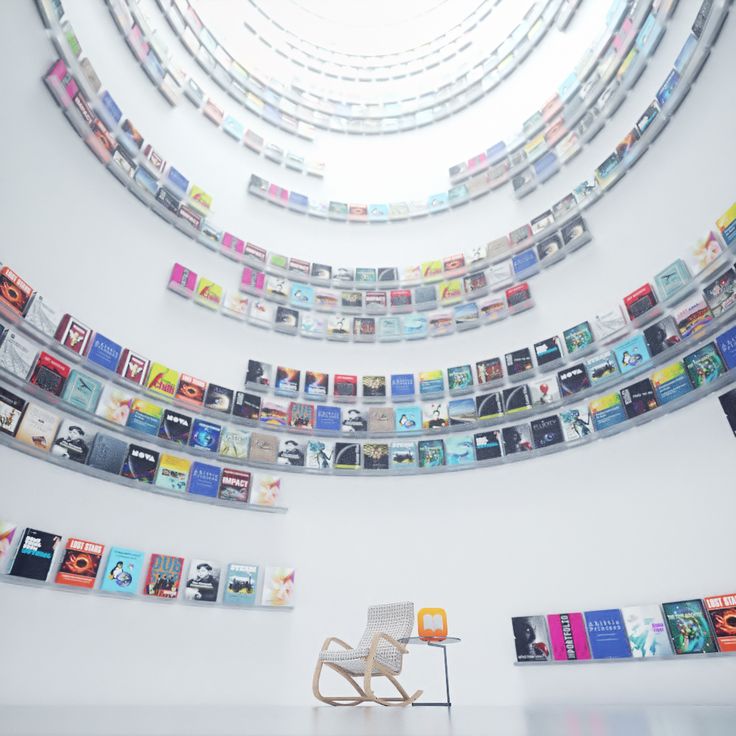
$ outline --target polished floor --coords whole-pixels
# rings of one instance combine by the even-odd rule
[[[736,732],[736,706],[668,707],[561,707],[529,708],[453,707],[451,712],[443,708],[386,709],[372,706],[338,709],[327,707],[118,707],[5,707],[0,707],[0,736],[174,736],[436,736],[483,736],[490,734],[501,736],[733,736]]]

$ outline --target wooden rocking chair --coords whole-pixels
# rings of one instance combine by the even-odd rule
[[[336,637],[330,637],[324,643],[319,655],[313,678],[313,694],[318,700],[331,705],[356,705],[363,702],[372,702],[387,706],[405,706],[411,704],[423,693],[420,689],[410,696],[395,678],[401,671],[403,655],[409,652],[401,641],[410,638],[414,622],[414,608],[411,602],[369,606],[367,625],[356,649]],[[342,676],[358,694],[350,696],[323,696],[319,688],[320,675],[325,665]],[[394,686],[402,697],[378,697],[372,690],[372,677],[386,677]],[[339,645],[342,650],[329,649],[332,643]],[[362,676],[362,688],[356,679]]]

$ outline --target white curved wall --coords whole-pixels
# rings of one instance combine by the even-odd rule
[[[511,615],[655,602],[722,591],[733,582],[733,566],[726,542],[732,535],[732,496],[727,468],[734,441],[713,395],[682,411],[588,446],[520,463],[449,475],[384,480],[283,475],[290,512],[283,518],[181,502],[90,479],[0,448],[1,483],[0,516],[66,534],[191,556],[292,563],[297,567],[298,607],[290,614],[156,606],[9,586],[0,588],[0,646],[7,664],[0,676],[0,703],[120,703],[121,692],[128,703],[311,703],[310,673],[320,643],[328,634],[357,639],[368,603],[407,599],[448,608],[451,629],[465,640],[450,653],[454,703],[463,704],[673,702],[732,702],[732,658],[594,667],[514,668]],[[651,277],[707,229],[734,198],[732,130],[736,99],[730,75],[736,61],[736,27],[731,17],[696,86],[660,138],[621,183],[586,214],[594,241],[533,281],[538,308],[501,324],[433,341],[391,345],[340,345],[289,338],[235,323],[186,303],[164,288],[171,262],[179,260],[227,285],[236,283],[238,268],[167,226],[118,185],[68,126],[39,79],[54,57],[32,4],[8,6],[14,32],[7,38],[6,96],[15,103],[2,121],[6,174],[0,183],[6,232],[0,255],[55,305],[85,319],[102,332],[174,367],[232,386],[240,386],[248,356],[308,368],[361,373],[425,369],[495,355],[549,336],[594,313]],[[68,0],[64,4],[98,73],[125,112],[181,171],[214,195],[218,221],[264,247],[333,263],[403,265],[497,236],[553,203],[601,162],[647,105],[683,42],[696,8],[682,2],[658,54],[614,119],[569,167],[520,203],[505,188],[456,211],[409,223],[362,227],[320,222],[272,207],[245,195],[251,170],[290,187],[316,193],[320,185],[242,151],[184,103],[171,111],[134,63],[103,4]],[[521,122],[561,74],[542,79],[545,54],[566,40],[551,36],[505,86],[467,114],[472,133],[462,134],[463,116],[412,134],[376,139],[323,136],[318,145],[329,165],[324,187],[359,196],[427,193],[444,187],[446,167],[499,138],[480,115]],[[431,653],[416,651],[407,660],[406,684],[440,695],[440,669]],[[406,144],[408,161],[380,182],[377,166]],[[41,690],[36,685],[40,661],[64,672]],[[306,148],[262,122],[253,124],[269,138]],[[607,4],[590,1],[578,23]]]

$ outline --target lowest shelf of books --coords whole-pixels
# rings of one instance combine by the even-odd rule
[[[12,521],[0,519],[0,582],[31,586],[48,590],[103,595],[129,600],[187,603],[203,608],[224,606],[235,609],[291,610],[294,606],[296,572],[293,567],[259,565],[251,563],[231,562],[225,565],[210,558],[186,558],[174,554],[150,553],[125,546],[109,545],[76,537],[64,538],[61,534],[18,525]]]

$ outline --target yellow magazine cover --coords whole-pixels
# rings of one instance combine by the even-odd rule
[[[151,366],[146,384],[148,389],[162,396],[173,399],[176,393],[179,379],[179,372],[155,361]]]
[[[195,301],[201,305],[213,309],[218,309],[223,299],[223,287],[208,279],[201,277],[197,284],[195,296]]]

